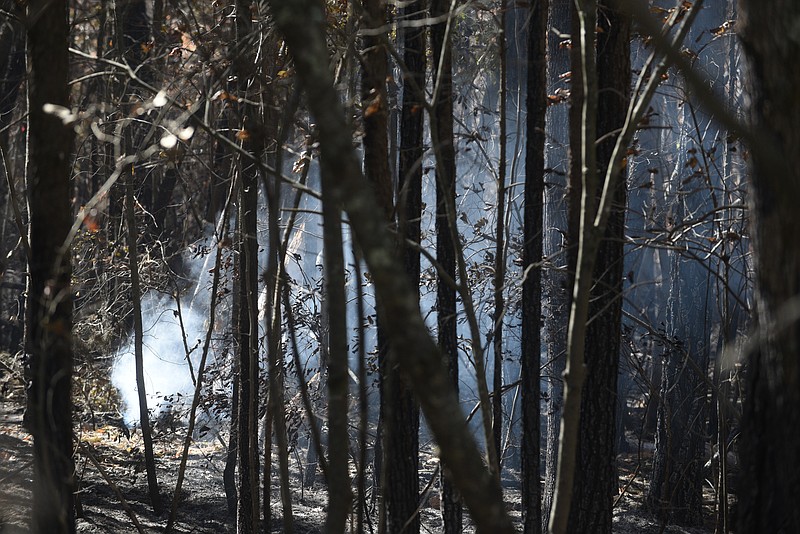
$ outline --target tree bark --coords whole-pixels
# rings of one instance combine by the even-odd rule
[[[28,7],[28,44],[31,72],[29,87],[30,164],[28,185],[30,233],[29,283],[27,308],[28,352],[30,356],[28,372],[29,384],[26,420],[33,437],[33,478],[32,531],[39,533],[75,533],[74,506],[74,474],[71,388],[73,371],[72,332],[72,311],[70,249],[66,240],[72,221],[69,199],[71,195],[70,174],[74,132],[71,125],[65,123],[55,112],[69,107],[67,2],[63,0],[33,0]]]
[[[567,533],[576,467],[576,455],[579,439],[582,391],[586,374],[584,356],[590,292],[598,243],[600,236],[594,226],[594,218],[596,211],[593,192],[597,186],[596,149],[597,78],[595,56],[596,16],[596,2],[592,0],[583,0],[578,3],[580,65],[583,94],[581,119],[581,202],[577,265],[575,275],[567,340],[567,360],[564,375],[564,407],[561,423],[556,489],[550,520],[550,531],[555,534]],[[576,44],[573,33],[573,47]],[[573,77],[573,90],[576,85]]]
[[[528,32],[528,63],[526,107],[527,113],[526,129],[527,135],[525,169],[524,228],[523,263],[525,271],[522,286],[522,354],[521,358],[522,430],[522,502],[524,534],[538,534],[542,528],[542,495],[540,479],[540,427],[541,415],[540,372],[542,345],[541,337],[543,233],[543,210],[545,171],[544,167],[545,131],[545,117],[547,110],[547,68],[546,49],[549,0],[539,0],[531,4]]]
[[[388,353],[395,349],[387,342],[384,325],[387,318],[378,310],[379,361],[381,369],[381,403],[383,447],[383,463],[386,475],[384,501],[386,505],[388,529],[392,532],[398,532],[404,528],[411,534],[419,532],[419,518],[417,512],[419,485],[418,449],[419,411],[409,386],[401,378]],[[394,215],[393,189],[388,154],[388,99],[386,81],[388,74],[387,55],[384,47],[385,37],[365,35],[363,39],[364,56],[361,89],[361,97],[364,127],[364,169],[367,180],[372,184],[387,225],[391,225]],[[374,29],[386,26],[386,6],[382,0],[369,0],[364,3],[364,26]],[[413,49],[404,52],[404,56],[414,56],[420,52]],[[416,10],[416,6],[407,6],[404,10]],[[411,57],[412,66],[418,58]]]
[[[237,518],[237,531],[241,534],[258,532],[260,522],[258,448],[258,415],[259,387],[257,298],[258,292],[258,245],[257,232],[258,170],[254,163],[240,156],[238,195],[238,228],[237,251],[239,263],[237,286],[239,301],[237,325],[239,375],[238,426],[238,444],[239,476]],[[244,97],[250,89],[254,64],[252,16],[250,0],[236,0],[235,41],[236,56],[233,64],[238,76],[238,89]],[[260,157],[264,144],[262,125],[258,110],[249,104],[240,101],[240,128],[243,150]]]
[[[134,192],[133,175],[127,175],[125,186],[125,222],[127,229],[127,235],[129,267],[131,282],[131,299],[133,306],[134,338],[134,354],[136,373],[136,381],[139,404],[140,425],[145,452],[145,458],[149,495],[153,510],[157,514],[161,514],[161,504],[156,473],[156,469],[144,374],[143,351],[143,331],[141,301],[142,294],[138,269],[138,242],[134,206],[135,201]]]
[[[237,531],[241,533],[257,532],[259,519],[258,490],[257,436],[258,362],[257,358],[258,328],[256,303],[258,272],[256,224],[257,220],[257,182],[253,167],[244,167],[239,188],[238,224],[239,234],[237,242],[239,261],[238,281],[239,305],[237,324],[239,376],[238,423],[238,442],[239,474],[237,524]]]
[[[340,205],[330,193],[330,182],[324,178],[335,172],[324,159],[322,163],[323,185],[323,227],[325,283],[328,302],[329,326],[328,402],[329,456],[327,477],[329,501],[325,525],[326,533],[344,533],[352,498],[348,468],[349,448],[348,419],[348,362],[345,281]]]
[[[508,23],[507,12],[509,8],[506,0],[500,0],[500,18],[497,40],[500,70],[499,119],[499,146],[498,178],[496,193],[496,216],[493,288],[494,306],[493,320],[494,326],[492,338],[493,352],[493,387],[492,410],[492,426],[495,450],[497,451],[497,464],[493,468],[500,473],[502,449],[503,403],[502,387],[503,383],[503,321],[505,313],[505,302],[504,291],[506,267],[506,254],[505,239],[507,152],[507,56],[506,27]]]
[[[740,493],[740,512],[739,531],[744,532],[800,532],[800,511],[795,496],[800,483],[800,343],[800,330],[796,325],[800,292],[800,219],[796,214],[800,193],[800,102],[796,90],[800,85],[800,70],[786,67],[793,64],[800,51],[800,42],[797,38],[797,24],[800,19],[800,3],[790,0],[751,1],[741,0],[740,5],[740,33],[751,67],[751,122],[756,137],[765,140],[761,148],[752,147],[753,191],[756,225],[756,246],[762,334],[758,352],[749,357],[748,390],[742,435],[742,477],[749,482]]]
[[[547,259],[543,280],[543,325],[546,347],[546,358],[545,374],[548,385],[546,399],[546,413],[545,480],[543,494],[543,526],[547,528],[554,495],[558,454],[558,438],[563,401],[563,373],[566,361],[566,337],[571,291],[577,248],[571,238],[568,221],[568,194],[572,189],[568,188],[567,177],[574,175],[579,180],[579,169],[575,175],[570,159],[570,147],[579,147],[579,131],[569,125],[573,114],[580,120],[580,78],[578,69],[572,69],[572,83],[564,74],[570,72],[570,49],[563,46],[564,34],[570,34],[574,9],[572,0],[551,0],[548,25],[547,48],[548,67],[547,86],[554,96],[571,95],[568,102],[560,100],[548,106],[546,124],[547,142],[545,156],[546,173],[543,254]],[[577,141],[572,141],[573,132],[578,133]]]
[[[585,363],[587,367],[587,379],[583,388],[575,486],[568,531],[575,532],[611,533],[613,498],[617,490],[615,456],[617,380],[620,348],[622,301],[623,247],[625,228],[626,187],[625,170],[617,177],[612,208],[597,254],[586,335]],[[597,168],[602,174],[610,164],[617,132],[623,127],[630,98],[630,45],[631,19],[617,10],[616,0],[601,0],[598,5],[597,73],[598,81],[597,138],[607,137],[597,145]],[[602,191],[596,188],[591,201],[598,202]]]
[[[439,86],[435,97],[431,121],[431,134],[437,152],[436,181],[436,216],[435,220],[436,242],[436,258],[443,273],[437,273],[437,296],[436,300],[438,345],[446,359],[451,382],[458,396],[459,366],[457,339],[457,327],[456,290],[445,279],[456,280],[456,251],[452,236],[458,232],[449,225],[455,221],[455,215],[448,213],[448,204],[453,205],[455,201],[456,162],[453,132],[452,75],[452,52],[447,33],[447,22],[441,22],[431,27],[431,46],[433,53],[433,72],[434,84]],[[456,533],[462,531],[462,510],[450,478],[450,467],[445,461],[442,471],[442,504],[445,533]],[[431,16],[440,17],[449,13],[451,3],[447,0],[434,0],[431,4]]]

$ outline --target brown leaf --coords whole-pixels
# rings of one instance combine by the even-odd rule
[[[379,112],[382,108],[382,100],[381,95],[379,92],[372,100],[372,101],[369,105],[364,112],[364,118],[369,117]]]

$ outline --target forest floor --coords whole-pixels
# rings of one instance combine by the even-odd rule
[[[156,516],[149,504],[141,434],[135,431],[127,438],[120,426],[109,423],[96,413],[94,424],[81,424],[79,435],[81,445],[76,454],[76,477],[79,485],[80,507],[77,531],[83,533],[137,533],[131,517],[136,516],[143,532],[163,531],[168,512]],[[194,442],[191,448],[179,504],[175,533],[220,533],[235,532],[235,521],[228,515],[222,477],[225,461],[225,450],[218,436],[209,435]],[[0,402],[0,534],[28,532],[33,471],[31,437],[22,427],[22,392],[5,390]],[[702,534],[714,531],[711,527],[691,529],[662,525],[645,512],[642,505],[648,482],[642,475],[649,472],[650,446],[618,457],[621,496],[614,507],[614,532],[625,534],[675,533]],[[312,488],[301,486],[298,465],[301,454],[292,458],[293,513],[296,533],[323,532],[327,497],[320,481]],[[155,444],[158,476],[164,504],[168,504],[175,487],[183,440],[183,428],[177,427],[176,431],[164,431],[156,435]],[[436,533],[442,530],[436,487],[426,495],[421,511],[422,532]],[[508,469],[504,482],[507,500],[515,522],[521,520],[518,473]],[[282,532],[281,512],[276,475],[272,490],[273,532]],[[429,480],[435,468],[436,460],[429,454],[421,457],[421,479]],[[465,532],[473,531],[467,518],[465,522]],[[710,521],[712,509],[706,514]]]

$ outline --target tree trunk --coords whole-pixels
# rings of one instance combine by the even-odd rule
[[[227,446],[225,466],[223,473],[223,482],[226,498],[227,510],[230,517],[235,518],[237,511],[238,495],[236,477],[236,468],[238,456],[238,416],[239,388],[240,376],[238,362],[235,357],[231,363],[232,381],[232,387],[229,429],[229,437]],[[236,311],[238,306],[234,305],[232,317],[237,317]]]
[[[522,385],[522,502],[524,534],[538,534],[542,528],[540,468],[540,425],[541,417],[540,372],[542,345],[541,337],[543,233],[545,118],[547,107],[547,61],[546,56],[548,12],[549,0],[540,0],[531,4],[528,32],[528,63],[526,107],[527,113],[526,173],[525,180],[523,265],[525,270],[522,292]]]
[[[239,260],[238,284],[239,300],[239,310],[237,326],[239,357],[238,442],[239,472],[237,530],[242,533],[258,532],[259,514],[257,444],[258,362],[257,358],[258,328],[256,302],[258,273],[257,244],[257,181],[252,166],[243,166],[239,188],[239,237],[237,241]]]
[[[617,490],[615,456],[617,380],[620,348],[622,300],[623,245],[625,229],[626,183],[624,175],[617,178],[612,209],[597,255],[586,336],[585,362],[587,367],[587,379],[583,389],[575,487],[568,531],[575,532],[611,533],[613,498]],[[597,54],[598,83],[597,138],[609,135],[597,147],[597,167],[602,174],[610,164],[617,132],[623,127],[630,97],[630,44],[631,22],[629,17],[619,12],[615,0],[599,2]],[[602,190],[595,190],[592,202],[598,201]]]
[[[496,220],[493,287],[494,306],[493,321],[494,325],[492,338],[493,346],[493,387],[492,410],[492,426],[495,449],[498,453],[497,464],[493,467],[499,474],[502,461],[502,457],[503,397],[502,393],[503,377],[503,321],[505,313],[505,303],[504,292],[506,265],[506,254],[505,239],[507,152],[507,54],[506,29],[508,22],[507,10],[508,10],[507,0],[500,0],[500,21],[497,38],[500,71],[499,118],[499,148],[498,179],[496,187]]]
[[[596,253],[603,229],[595,228],[594,220],[596,212],[594,193],[597,183],[596,153],[597,85],[595,54],[596,20],[596,1],[584,0],[575,4],[578,8],[579,32],[573,34],[573,51],[576,44],[575,36],[579,35],[579,49],[582,95],[580,132],[581,194],[580,226],[576,267],[567,337],[567,360],[564,375],[564,406],[561,423],[558,466],[556,478],[556,491],[550,519],[550,529],[553,534],[560,534],[567,531],[573,492],[581,415],[582,392],[586,374],[584,359],[590,290],[592,285]],[[574,64],[572,83],[573,92],[576,87],[575,73],[577,69]]]
[[[28,374],[29,384],[26,420],[33,437],[33,480],[32,531],[40,533],[75,533],[73,496],[74,477],[71,386],[73,371],[70,247],[66,240],[72,221],[70,206],[71,191],[70,180],[73,128],[62,121],[55,112],[69,106],[67,2],[35,0],[29,4],[29,13],[36,15],[27,29],[31,74],[29,89],[30,163],[28,184],[31,257],[28,262],[30,275],[27,306],[28,352],[30,356]]]
[[[667,331],[673,345],[665,347],[653,464],[653,473],[647,497],[648,507],[664,522],[695,526],[702,524],[702,490],[703,482],[702,463],[705,428],[704,410],[706,391],[704,375],[708,356],[708,314],[702,302],[705,292],[697,290],[702,281],[697,279],[701,266],[696,265],[694,260],[681,258],[679,252],[672,252],[672,276],[667,314]],[[676,222],[681,223],[685,210],[680,199],[674,215]]]
[[[138,254],[139,238],[134,209],[135,199],[134,180],[140,179],[142,193],[141,202],[149,212],[152,196],[152,186],[141,162],[137,161],[125,175],[124,217],[127,233],[128,257],[128,266],[130,274],[133,328],[134,332],[134,353],[139,406],[140,425],[144,445],[149,494],[154,512],[160,513],[161,506],[156,471],[144,375],[142,346],[143,342],[143,331],[141,305],[142,293],[138,268]],[[135,0],[116,4],[116,15],[118,47],[123,58],[133,69],[143,65],[146,55],[143,46],[149,40],[151,24],[144,0]],[[140,154],[142,150],[143,124],[133,120],[124,131],[124,150],[126,155],[131,156]],[[138,99],[135,88],[132,93],[123,97],[123,109],[127,114],[132,115]]]
[[[796,214],[800,195],[800,104],[796,91],[800,84],[800,70],[791,67],[800,53],[800,42],[797,38],[797,22],[800,18],[800,3],[790,0],[753,1],[743,0],[740,4],[741,38],[751,66],[751,116],[754,138],[762,141],[761,146],[752,146],[753,189],[756,225],[756,244],[762,335],[759,351],[751,356],[748,374],[748,391],[742,436],[743,480],[749,481],[740,493],[740,513],[739,532],[800,532],[800,508],[797,504],[796,490],[800,485],[800,369],[797,356],[800,351],[800,330],[796,325],[800,292],[800,219]]]
[[[258,311],[257,306],[258,284],[258,244],[257,233],[258,173],[255,163],[240,155],[238,201],[238,230],[237,249],[239,264],[237,287],[239,302],[237,324],[239,376],[238,433],[239,484],[238,489],[237,530],[240,534],[259,532],[260,514],[259,500],[258,433],[259,373],[258,356]],[[248,95],[252,81],[251,75],[254,67],[254,50],[251,5],[250,0],[238,0],[236,4],[236,55],[234,67],[238,75],[238,89],[243,97]],[[240,101],[240,128],[243,150],[260,158],[264,142],[259,111],[249,104]]]
[[[565,366],[566,344],[566,327],[568,320],[571,279],[574,272],[574,254],[568,253],[577,247],[567,248],[572,242],[568,240],[567,205],[567,178],[570,174],[570,133],[573,129],[568,127],[569,117],[578,101],[576,112],[579,120],[579,87],[573,85],[571,102],[559,101],[548,106],[546,124],[545,179],[543,254],[547,259],[543,276],[543,327],[546,350],[545,377],[548,383],[546,399],[546,416],[545,481],[543,495],[543,527],[547,526],[554,496],[558,453],[558,438],[563,400],[563,373]],[[548,27],[554,29],[547,34],[547,53],[548,63],[547,86],[555,96],[564,95],[571,85],[563,74],[570,72],[570,50],[562,45],[563,38],[560,34],[570,34],[573,9],[573,0],[551,0]],[[572,76],[578,76],[575,69]]]
[[[325,527],[326,532],[337,533],[344,532],[352,498],[348,466],[349,450],[348,417],[348,396],[349,388],[345,282],[341,212],[338,203],[330,192],[330,183],[323,177],[323,226],[325,283],[328,302],[329,326],[328,404],[329,456],[327,477],[329,499]],[[325,177],[332,175],[335,171],[323,159],[321,171]]]
[[[700,289],[712,286],[708,268],[686,252],[696,249],[695,239],[673,232],[674,249],[667,253],[671,259],[670,289],[667,301],[666,328],[671,341],[664,354],[655,438],[656,444],[650,488],[647,497],[648,506],[663,521],[685,525],[698,526],[703,524],[703,488],[706,476],[702,471],[707,432],[707,373],[710,351],[712,313],[717,309],[711,290]],[[665,103],[676,120],[672,127],[677,133],[666,138],[670,146],[678,145],[672,158],[673,170],[667,183],[667,190],[672,200],[670,223],[678,228],[682,225],[691,225],[693,235],[711,235],[718,233],[713,218],[698,219],[697,213],[714,213],[716,205],[714,187],[708,168],[701,163],[707,156],[704,146],[712,144],[719,131],[719,125],[695,109],[695,98],[684,99],[685,90]],[[724,2],[716,2],[699,12],[697,23],[688,29],[688,42],[699,43],[707,28],[724,23]],[[718,63],[719,58],[705,59],[701,50],[696,62],[698,68],[711,68]]]
[[[140,425],[145,452],[145,460],[150,500],[156,514],[161,514],[161,506],[153,447],[144,374],[143,353],[143,331],[141,301],[142,296],[138,268],[138,242],[134,206],[135,201],[134,192],[133,175],[127,175],[125,186],[125,221],[127,229],[127,235],[129,266],[131,281],[131,292],[130,296],[133,306],[134,338],[134,353],[136,372],[136,381],[139,404]]]
[[[381,368],[381,402],[383,446],[383,463],[386,475],[384,501],[386,505],[388,527],[391,532],[399,532],[407,523],[406,532],[413,534],[419,532],[419,519],[416,511],[419,491],[418,458],[419,413],[410,388],[401,378],[388,353],[394,349],[387,341],[383,325],[387,319],[378,311],[379,360]],[[380,206],[384,213],[387,225],[391,223],[393,216],[393,194],[388,152],[387,124],[388,120],[388,100],[386,82],[388,71],[386,52],[384,47],[385,35],[363,37],[364,54],[361,93],[364,127],[364,168],[366,177],[373,187]],[[364,1],[365,16],[364,25],[370,28],[384,27],[387,20],[385,2],[378,0]],[[404,53],[413,56],[419,52],[412,49]],[[410,5],[406,10],[416,9]]]
[[[451,219],[455,222],[455,215],[449,216],[447,204],[455,202],[456,163],[453,130],[452,75],[452,52],[446,32],[447,24],[443,22],[431,26],[431,44],[433,52],[433,68],[434,84],[438,84],[438,93],[435,99],[431,123],[432,138],[437,145],[436,192],[436,259],[444,273],[437,273],[437,297],[436,301],[438,346],[447,360],[450,380],[458,396],[459,371],[457,337],[456,289],[447,283],[445,277],[455,280],[456,267],[455,248],[452,237],[456,230],[450,228]],[[462,516],[461,507],[449,476],[450,467],[444,462],[442,472],[442,507],[446,534],[462,531]],[[431,4],[431,17],[443,16],[449,12],[450,4],[449,0],[434,0]]]

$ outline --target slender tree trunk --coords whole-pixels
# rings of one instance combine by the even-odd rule
[[[138,267],[138,241],[134,207],[135,203],[133,177],[129,174],[126,178],[125,211],[125,219],[127,230],[128,253],[131,282],[131,299],[133,306],[134,338],[134,353],[136,372],[136,382],[139,402],[140,424],[145,452],[145,460],[150,500],[156,514],[161,514],[161,505],[156,470],[144,375],[143,350],[143,330],[141,304],[141,291]]]
[[[456,267],[455,249],[452,236],[456,232],[450,228],[451,218],[448,213],[448,203],[455,203],[456,163],[453,130],[452,77],[452,51],[446,35],[447,24],[442,22],[431,27],[431,43],[433,51],[433,71],[434,83],[438,85],[438,93],[435,101],[432,122],[432,137],[437,144],[436,195],[436,258],[443,272],[437,276],[437,298],[436,302],[438,343],[440,349],[447,359],[450,379],[458,395],[459,369],[457,335],[456,289],[446,282],[445,276],[455,281]],[[443,496],[442,503],[446,533],[454,533],[462,531],[462,511],[454,489],[451,485],[448,465],[443,463],[442,477]],[[431,16],[441,16],[449,12],[450,4],[449,0],[433,0],[431,7]]]
[[[124,217],[127,234],[129,268],[131,279],[131,298],[133,307],[134,353],[139,406],[140,424],[145,450],[145,459],[150,499],[155,512],[160,513],[161,506],[156,471],[144,376],[142,347],[143,339],[143,330],[141,310],[141,291],[138,267],[138,251],[139,241],[134,209],[134,180],[138,178],[137,171],[143,170],[142,164],[134,163],[125,177]],[[134,68],[142,66],[146,55],[143,46],[149,38],[151,23],[147,15],[146,4],[143,0],[133,0],[129,2],[115,4],[116,14],[118,47],[124,59]],[[135,155],[141,151],[142,126],[136,122],[132,122],[125,131],[124,148],[126,155]],[[142,202],[148,209],[151,207],[152,189],[147,177],[140,182],[144,185]],[[137,96],[133,93],[123,98],[125,112],[131,114],[136,104]]]
[[[68,534],[75,532],[73,495],[74,479],[71,389],[73,370],[70,248],[66,240],[72,221],[69,200],[71,196],[70,177],[73,130],[54,113],[56,106],[69,108],[67,2],[35,0],[29,4],[29,13],[35,14],[28,28],[28,44],[31,73],[29,81],[29,107],[30,145],[28,185],[30,233],[29,283],[27,309],[27,348],[30,358],[28,373],[29,385],[26,421],[33,436],[33,480],[32,531],[38,533]]]
[[[567,90],[571,91],[569,102],[559,100],[548,106],[546,122],[545,180],[543,253],[546,260],[542,283],[543,303],[543,327],[546,350],[544,371],[548,386],[545,398],[546,414],[545,478],[543,494],[542,525],[547,528],[555,490],[559,430],[563,399],[563,375],[566,353],[566,335],[572,274],[575,266],[572,260],[567,219],[567,176],[571,176],[570,153],[570,136],[573,129],[568,126],[573,108],[580,99],[579,86],[571,87],[570,80],[563,75],[570,71],[570,50],[562,45],[565,34],[569,35],[574,8],[572,0],[551,0],[548,25],[547,46],[548,69],[546,86],[553,95],[565,95]],[[579,120],[580,108],[579,103],[577,110]]]
[[[383,324],[387,319],[378,311],[379,357],[382,381],[383,463],[386,472],[385,495],[388,528],[392,532],[400,532],[409,521],[406,531],[412,534],[419,531],[419,520],[417,516],[418,486],[418,441],[419,413],[410,388],[401,378],[397,369],[391,364],[392,358],[388,353],[393,348],[387,342]],[[361,98],[364,117],[364,167],[366,177],[374,187],[377,199],[385,215],[387,225],[392,223],[393,215],[393,194],[388,152],[387,124],[388,120],[388,98],[386,84],[388,70],[386,53],[383,43],[386,38],[379,36],[364,36],[363,41],[364,57],[361,90]],[[377,0],[364,1],[364,24],[372,29],[386,26],[386,8],[384,2]]]
[[[244,167],[242,173],[239,194],[239,237],[238,241],[239,271],[238,275],[239,309],[237,324],[239,347],[238,453],[239,461],[239,472],[237,530],[242,533],[257,532],[259,515],[258,490],[257,437],[258,433],[257,416],[258,383],[256,299],[257,292],[258,248],[256,232],[257,212],[257,181],[252,168]]]
[[[596,1],[584,0],[578,4],[581,79],[583,90],[581,136],[581,188],[580,235],[578,243],[578,254],[567,340],[567,361],[564,376],[564,410],[562,416],[559,446],[559,457],[553,508],[550,518],[550,531],[555,534],[567,532],[574,482],[581,413],[581,396],[586,374],[584,359],[586,325],[588,317],[589,293],[592,283],[595,258],[599,237],[594,227],[594,192],[597,185],[597,175],[595,145],[596,136],[597,82],[595,56],[596,16]]]
[[[661,380],[651,483],[647,496],[647,503],[653,513],[665,522],[694,526],[703,524],[703,492],[706,476],[702,469],[707,431],[707,370],[710,352],[711,318],[715,306],[711,301],[710,290],[701,290],[711,286],[708,268],[680,251],[694,246],[694,239],[676,235],[674,239],[676,247],[668,253],[671,259],[670,287],[667,302],[666,330],[673,343],[665,347]],[[666,188],[672,199],[670,222],[675,225],[691,224],[695,234],[716,233],[713,218],[697,221],[696,213],[714,213],[713,187],[709,193],[710,176],[707,171],[688,175],[696,170],[690,160],[705,160],[704,137],[714,138],[718,126],[707,117],[699,119],[706,121],[702,133],[699,129],[693,101],[684,102],[681,94],[672,106],[677,134],[667,138],[669,145],[680,147],[672,159],[675,163]],[[712,23],[722,24],[725,15],[720,11],[724,3],[716,2],[700,12],[697,24],[687,30],[689,42],[696,42]]]
[[[231,371],[233,375],[229,431],[229,437],[227,446],[226,461],[223,473],[223,483],[225,491],[227,507],[228,513],[230,517],[236,517],[238,497],[236,478],[236,467],[238,455],[238,421],[239,381],[240,374],[238,368],[238,363],[234,358]]]
[[[330,328],[329,335],[328,400],[329,460],[327,477],[329,498],[325,529],[328,533],[344,533],[352,498],[348,468],[349,448],[348,419],[348,364],[345,281],[340,209],[337,202],[330,195],[329,186],[323,180],[323,228],[325,280]],[[335,171],[323,162],[322,173],[329,176]]]
[[[424,27],[405,27],[401,34],[405,70],[403,74],[398,171],[398,204],[397,209],[400,234],[406,241],[417,243],[421,241],[423,131],[423,95],[419,92],[425,83],[425,34]],[[411,424],[406,435],[394,441],[399,449],[407,452],[403,464],[406,471],[408,504],[402,515],[409,517],[414,513],[411,504],[416,502],[418,495],[418,456],[419,408],[409,386],[398,379],[393,391],[399,393],[399,398],[394,399],[394,405],[405,414],[406,421]],[[420,278],[420,256],[418,251],[401,241],[400,248],[403,252],[406,273],[413,287],[418,287]],[[408,4],[400,11],[400,21],[419,21],[424,17],[423,2],[415,1]],[[409,524],[408,532],[419,532],[419,519],[416,515]],[[396,418],[392,428],[400,429],[402,422]],[[387,461],[392,462],[391,454],[387,454]]]
[[[288,534],[293,532],[294,524],[289,473],[289,448],[286,422],[284,354],[282,339],[282,305],[283,284],[289,283],[285,276],[286,244],[281,242],[280,216],[283,196],[282,181],[278,175],[261,175],[269,207],[269,257],[265,274],[266,298],[264,313],[268,347],[269,395],[269,415],[273,418],[274,432],[278,453],[281,504],[282,508],[283,531]],[[265,95],[267,102],[265,129],[271,130],[275,140],[267,140],[266,156],[270,165],[279,170],[283,167],[283,156],[282,147],[292,127],[297,107],[296,99],[289,102],[280,95],[273,84],[267,88]],[[265,67],[274,78],[283,65],[279,53],[279,41],[274,34],[265,43]],[[265,497],[264,501],[265,531],[272,527],[266,518],[270,515],[266,507],[271,484],[271,448],[267,448],[265,443],[263,480]],[[286,228],[286,241],[291,233],[295,218],[293,213]],[[286,108],[281,117],[275,110],[282,103]],[[296,195],[295,207],[299,204],[300,192]],[[267,425],[267,433],[272,428]]]
[[[237,520],[237,531],[241,534],[258,532],[260,523],[258,441],[258,417],[259,387],[257,298],[258,292],[258,248],[257,229],[258,171],[254,163],[240,156],[238,204],[238,228],[237,251],[239,260],[238,287],[239,305],[237,323],[239,358],[239,387],[238,440],[239,478]],[[243,97],[248,95],[253,78],[255,45],[250,0],[238,0],[236,4],[236,54],[234,64],[238,77],[238,89]],[[259,111],[249,104],[240,101],[240,127],[243,150],[260,158],[264,144],[262,123]]]
[[[671,282],[667,314],[667,331],[673,345],[665,347],[655,444],[656,448],[653,461],[653,474],[647,496],[647,505],[661,521],[694,526],[702,524],[702,496],[703,476],[701,470],[703,454],[703,437],[706,426],[704,415],[706,390],[704,374],[708,356],[708,315],[703,302],[704,292],[696,290],[701,281],[696,278],[700,274],[694,261],[681,258],[679,253],[672,252]],[[678,192],[677,206],[674,212],[675,222],[682,223],[686,211],[683,206],[683,192]]]
[[[586,336],[585,362],[587,369],[587,379],[583,388],[575,486],[568,531],[575,532],[611,533],[613,496],[616,492],[615,440],[616,432],[615,422],[617,382],[621,333],[623,249],[626,196],[626,182],[623,176],[617,178],[611,213],[597,255]],[[623,127],[629,103],[630,83],[630,18],[617,10],[616,1],[600,0],[598,17],[597,68],[598,81],[597,138],[608,136],[597,147],[597,169],[604,174],[609,165],[615,142],[615,134]],[[594,190],[591,201],[597,203],[602,190]]]
[[[497,40],[500,69],[499,120],[499,147],[498,178],[496,196],[496,226],[493,286],[494,297],[493,332],[493,376],[492,421],[495,449],[498,453],[498,462],[494,469],[500,472],[502,444],[503,410],[502,386],[503,382],[503,321],[505,313],[504,287],[506,266],[505,233],[506,199],[507,151],[507,55],[506,28],[508,21],[507,11],[509,8],[506,0],[501,0],[498,35]]]
[[[353,254],[355,259],[354,266],[356,285],[356,316],[358,320],[358,364],[357,368],[358,378],[359,410],[358,443],[357,506],[357,516],[356,533],[361,534],[365,532],[364,525],[366,521],[372,528],[367,504],[366,489],[366,470],[368,450],[368,431],[369,421],[367,359],[365,344],[366,336],[364,298],[361,263],[362,260],[358,251],[354,247]]]
[[[524,226],[522,308],[522,386],[522,502],[524,534],[538,534],[542,528],[542,494],[540,480],[540,372],[542,345],[541,335],[543,234],[545,119],[547,108],[547,62],[546,53],[549,0],[539,0],[531,4],[528,25],[528,61],[526,106],[527,114],[527,135],[525,169]]]

